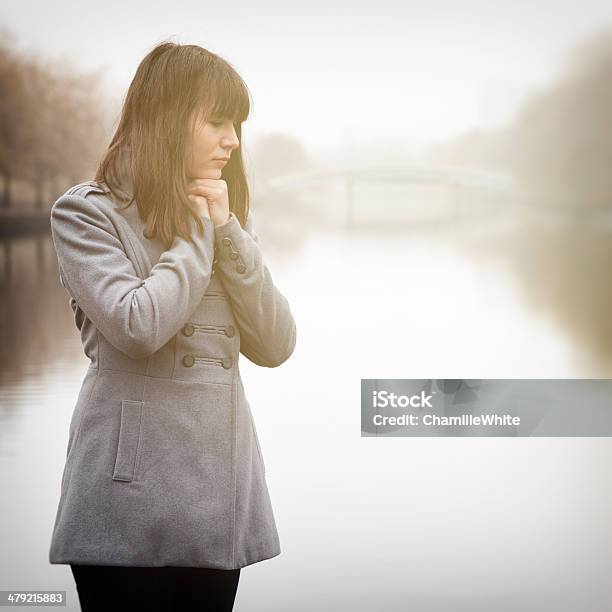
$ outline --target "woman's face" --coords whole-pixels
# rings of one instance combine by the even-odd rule
[[[187,175],[191,178],[206,178],[219,179],[223,168],[229,159],[232,153],[240,145],[232,120],[213,117],[209,117],[207,121],[197,120],[192,139],[188,144],[187,159]]]

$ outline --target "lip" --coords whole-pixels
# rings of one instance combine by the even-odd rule
[[[228,162],[230,158],[229,157],[226,157],[222,158],[214,158],[213,161],[218,161],[226,163]]]

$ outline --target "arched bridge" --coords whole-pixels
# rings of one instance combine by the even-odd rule
[[[519,200],[518,190],[512,177],[472,171],[460,168],[411,165],[391,166],[368,166],[360,165],[311,170],[289,173],[269,179],[267,185],[274,192],[299,192],[312,187],[334,182],[341,182],[345,184],[347,223],[352,224],[354,189],[360,183],[370,183],[374,182],[448,186],[453,191],[473,190],[489,193],[496,201],[515,202]]]

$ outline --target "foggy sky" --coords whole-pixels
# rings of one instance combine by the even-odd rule
[[[119,99],[126,89],[142,56],[159,41],[167,39],[204,46],[228,59],[246,79],[255,104],[244,134],[278,130],[297,136],[312,153],[367,144],[375,152],[417,149],[421,144],[444,140],[471,128],[496,126],[509,119],[526,94],[556,78],[574,44],[612,22],[612,3],[590,0],[577,3],[538,0],[405,2],[384,0],[373,3],[339,1],[279,2],[206,2],[190,0],[182,2],[82,2],[59,0],[51,5],[30,0],[4,1],[0,8],[0,24],[15,33],[21,46],[86,69],[103,67],[108,90]]]

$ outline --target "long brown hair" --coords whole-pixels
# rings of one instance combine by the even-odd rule
[[[148,238],[159,237],[168,248],[176,234],[191,241],[189,216],[194,218],[200,232],[204,231],[203,221],[185,191],[187,179],[186,148],[197,121],[214,116],[233,121],[237,137],[241,140],[241,123],[247,119],[250,109],[250,96],[247,86],[232,66],[225,60],[200,46],[163,42],[150,51],[140,63],[126,95],[117,129],[97,169],[95,180],[104,183],[119,202],[127,202],[126,208],[135,201],[145,225],[144,235]],[[241,143],[223,169],[222,178],[227,182],[230,208],[244,227],[249,208],[249,191],[244,166]]]

